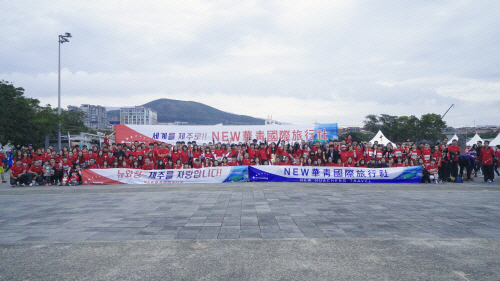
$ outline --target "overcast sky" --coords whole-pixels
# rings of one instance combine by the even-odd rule
[[[448,125],[459,126],[485,124],[500,124],[500,1],[18,1],[2,0],[0,11],[0,79],[13,82],[15,86],[24,88],[27,96],[38,98],[42,103],[57,106],[58,35],[71,31],[73,38],[61,46],[62,74],[62,107],[87,103],[111,107],[139,105],[160,98],[198,101],[224,111],[264,118],[269,115],[280,121],[298,124],[315,122],[338,123],[340,127],[360,125],[367,114],[413,115],[420,116],[427,113],[443,114],[452,103],[456,105],[445,118]]]

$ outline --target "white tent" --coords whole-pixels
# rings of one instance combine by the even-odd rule
[[[456,134],[451,138],[449,140],[448,145],[451,145],[453,140],[457,140],[458,142],[458,137]]]
[[[497,146],[495,145],[500,145],[500,134],[498,134],[496,138],[490,141],[490,142],[489,146],[492,147]]]
[[[468,146],[472,146],[472,145],[477,143],[478,141],[482,141],[483,143],[483,139],[476,133],[473,138],[469,140],[466,144]]]
[[[379,130],[372,140],[370,142],[373,144],[376,140],[378,143],[379,144],[383,144],[385,146],[390,143],[392,144],[394,148],[396,147],[394,143],[387,139],[383,133]]]

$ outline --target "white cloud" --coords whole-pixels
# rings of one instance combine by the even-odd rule
[[[62,46],[62,105],[86,103],[119,106],[143,104],[157,98],[171,98],[198,101],[229,112],[264,118],[271,114],[281,121],[294,123],[321,122],[337,122],[341,125],[361,125],[366,114],[419,115],[427,113],[443,113],[453,102],[456,106],[446,117],[449,124],[464,125],[475,119],[477,124],[496,123],[500,96],[500,58],[497,47],[500,43],[499,2],[445,2],[271,1],[178,1],[126,2],[121,1],[79,2],[41,1],[35,2],[4,1],[0,14],[4,24],[0,30],[0,53],[0,77],[26,89],[26,95],[38,98],[44,103],[57,105],[57,34],[72,32],[71,42]]]

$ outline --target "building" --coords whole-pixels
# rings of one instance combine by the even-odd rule
[[[120,108],[120,124],[137,125],[158,125],[157,118],[157,112],[152,109],[139,106],[134,107]]]
[[[269,115],[265,121],[265,125],[281,125],[281,123],[277,121],[272,119],[272,114],[270,117]]]
[[[83,120],[84,124],[88,127],[94,129],[108,129],[108,122],[106,108],[98,105],[83,104],[79,107],[73,106],[68,106],[68,110],[75,110],[80,111],[85,113],[85,116]]]

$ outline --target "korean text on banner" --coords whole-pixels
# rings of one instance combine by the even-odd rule
[[[162,142],[174,144],[178,141],[182,141],[187,142],[194,141],[198,144],[202,144],[212,142],[232,143],[245,142],[252,140],[274,142],[280,140],[284,140],[288,142],[315,141],[323,142],[338,139],[338,128],[336,123],[330,124],[287,125],[259,125],[237,126],[177,126],[155,125],[115,125],[116,135],[116,143],[124,143],[128,144],[137,141],[141,143]]]
[[[237,166],[233,167],[218,167],[198,169],[180,169],[158,170],[140,170],[123,168],[105,169],[86,169],[82,170],[82,184],[87,185],[128,184],[154,184],[177,183],[210,183],[237,182],[248,181],[248,170],[246,166]]]
[[[384,168],[380,169],[360,168],[336,167],[315,167],[293,166],[268,166],[263,165],[259,166],[249,166],[249,178],[251,181],[274,182],[319,182],[317,183],[332,182],[375,183],[420,183],[422,176],[422,166],[398,168]]]

